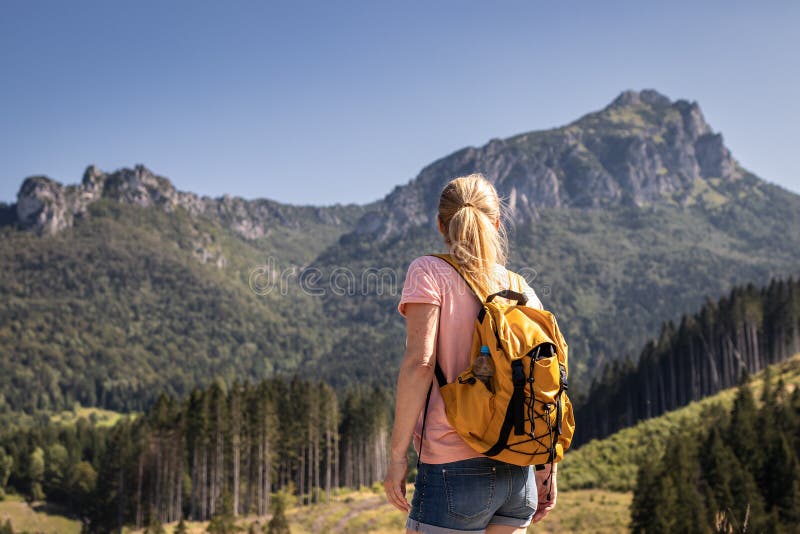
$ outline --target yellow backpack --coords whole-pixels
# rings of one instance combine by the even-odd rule
[[[559,462],[570,445],[575,427],[572,405],[567,395],[567,345],[557,325],[555,317],[550,312],[528,307],[521,276],[509,271],[519,290],[506,289],[487,297],[476,319],[472,342],[470,366],[459,375],[456,381],[448,383],[437,361],[435,374],[445,406],[447,419],[467,444],[480,453],[504,462],[524,466]],[[493,391],[477,378],[472,369],[483,346],[488,346],[495,371],[490,385]],[[461,271],[457,262],[449,254],[433,254],[455,268],[480,300],[480,295]],[[429,389],[423,420],[423,434],[430,395]]]

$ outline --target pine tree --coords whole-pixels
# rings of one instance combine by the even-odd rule
[[[737,461],[731,472],[730,485],[731,495],[733,499],[733,513],[729,515],[735,527],[744,528],[747,517],[747,532],[760,532],[766,520],[764,502],[755,478],[747,466]]]
[[[44,499],[45,495],[42,487],[42,483],[44,476],[45,465],[44,452],[41,447],[36,447],[30,455],[28,467],[28,477],[30,481],[30,498],[34,501],[39,501]]]
[[[780,523],[786,526],[800,526],[800,469],[796,452],[789,446],[789,441],[783,433],[775,431],[776,437],[770,438],[764,477],[766,481],[765,495],[768,506],[777,510]]]
[[[159,521],[157,515],[152,509],[149,515],[150,515],[150,519],[149,523],[147,527],[144,531],[145,534],[166,534],[163,524]]]
[[[732,451],[724,444],[719,427],[715,424],[711,429],[709,435],[704,444],[703,453],[700,458],[706,501],[708,505],[708,511],[711,515],[708,519],[713,521],[720,512],[725,514],[732,525],[739,524],[744,517],[731,517],[739,510],[735,509],[733,495],[731,489],[731,478],[735,469],[739,467],[739,463]]]
[[[287,498],[286,494],[279,492],[273,500],[272,507],[273,515],[266,528],[266,532],[269,534],[290,534],[290,528],[285,513]]]
[[[212,517],[206,531],[210,534],[231,534],[242,530],[236,524],[236,519],[233,513],[233,504],[231,494],[226,490],[221,497],[221,501],[218,513]]]
[[[757,471],[761,463],[759,451],[761,447],[756,423],[758,415],[752,391],[747,382],[742,382],[738,389],[731,412],[730,422],[724,439],[742,464],[747,465],[751,472]]]
[[[662,479],[666,479],[671,481],[675,492],[674,503],[672,510],[671,527],[673,532],[692,533],[705,531],[704,525],[707,519],[704,499],[698,490],[699,466],[695,444],[698,438],[690,432],[675,435],[668,443],[664,457],[665,475]]]
[[[681,532],[677,527],[677,520],[682,512],[678,507],[677,498],[677,491],[674,483],[673,478],[663,472],[654,482],[654,494],[660,498],[660,503],[652,510],[652,514],[648,521],[648,525],[642,532],[657,534],[666,534],[670,533]]]
[[[663,497],[660,492],[661,488],[656,485],[656,481],[660,478],[659,462],[646,455],[645,460],[638,467],[636,484],[631,507],[631,532],[636,533],[648,532],[656,510],[663,503]]]
[[[232,479],[232,510],[233,516],[238,516],[240,509],[240,502],[242,451],[242,406],[243,394],[242,387],[236,382],[231,389],[229,396],[229,414],[230,436]]]
[[[3,500],[5,495],[5,491],[14,463],[13,457],[7,454],[4,448],[0,446],[0,500]]]

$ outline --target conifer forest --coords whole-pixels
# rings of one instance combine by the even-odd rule
[[[715,302],[709,299],[698,313],[684,316],[677,327],[671,322],[664,323],[660,336],[646,344],[636,364],[629,359],[609,364],[600,378],[594,382],[587,398],[576,410],[576,419],[580,432],[576,434],[575,444],[585,443],[591,439],[604,437],[620,429],[672,410],[736,385],[744,372],[753,373],[800,352],[800,280],[773,280],[767,287],[759,289],[751,285],[734,288],[727,297]]]
[[[162,396],[145,415],[124,418],[111,428],[103,428],[81,420],[75,426],[58,426],[44,420],[25,428],[7,427],[0,432],[0,487],[25,494],[31,499],[62,503],[79,512],[86,532],[115,532],[124,525],[143,526],[187,519],[206,520],[221,514],[266,516],[270,508],[270,494],[283,489],[297,495],[299,504],[317,503],[338,487],[365,487],[382,478],[387,460],[388,423],[390,400],[382,389],[351,390],[340,395],[324,383],[296,379],[271,379],[256,385],[234,384],[228,391],[222,382],[194,392],[185,401]]]

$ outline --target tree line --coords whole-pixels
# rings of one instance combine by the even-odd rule
[[[669,533],[748,532],[787,533],[800,531],[800,388],[786,388],[781,379],[773,386],[767,374],[759,407],[747,382],[741,384],[730,413],[714,404],[704,415],[704,423],[700,428],[688,429],[671,437],[661,458],[647,458],[640,466],[631,509],[631,528],[634,533]]]
[[[752,285],[734,288],[727,297],[715,302],[708,300],[697,314],[683,316],[678,327],[671,322],[664,323],[658,340],[651,340],[644,348],[636,365],[629,359],[619,360],[605,367],[601,377],[593,382],[586,400],[576,409],[577,429],[575,445],[606,436],[620,429],[672,410],[737,384],[743,372],[753,373],[800,352],[800,280],[773,280],[766,288],[758,289]]]
[[[268,514],[271,494],[282,490],[297,494],[299,504],[310,504],[330,497],[335,488],[367,486],[383,478],[386,464],[390,400],[388,392],[377,388],[351,389],[339,395],[325,383],[294,378],[290,380],[274,378],[257,384],[236,383],[228,389],[219,380],[206,389],[193,391],[186,400],[177,400],[163,394],[145,415],[123,418],[111,428],[96,427],[83,419],[73,426],[61,426],[42,420],[28,428],[8,429],[0,435],[0,490],[9,488],[34,500],[45,499],[65,505],[83,518],[87,532],[119,531],[124,525],[145,526],[186,519],[207,520],[222,514]]]

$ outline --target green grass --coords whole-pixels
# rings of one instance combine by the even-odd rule
[[[680,428],[687,426],[697,428],[701,423],[701,417],[705,409],[718,405],[730,410],[736,393],[736,388],[732,388],[658,417],[641,422],[635,426],[624,429],[602,440],[593,440],[575,451],[569,451],[559,466],[560,485],[564,489],[599,488],[617,491],[632,491],[635,485],[638,464],[644,457],[661,455],[667,438]],[[800,353],[786,361],[771,366],[771,383],[776,383],[781,377],[789,389],[800,385]],[[754,376],[750,384],[756,398],[760,396],[763,386],[764,370]]]
[[[125,413],[94,407],[85,407],[76,403],[72,410],[66,410],[58,412],[46,410],[39,410],[32,414],[19,411],[9,410],[4,412],[0,411],[0,432],[11,432],[47,423],[62,426],[75,426],[81,419],[93,426],[103,428],[111,428],[123,418],[135,419],[140,413]]]
[[[528,528],[528,534],[575,533],[584,533],[609,534],[627,531],[632,493],[628,492],[617,492],[595,489],[564,491],[559,493],[556,507],[541,523],[533,524]]]
[[[715,186],[720,184],[718,179],[711,178],[706,180],[702,179],[696,179],[693,183],[692,189],[687,196],[685,200],[686,205],[694,205],[699,203],[707,207],[714,208],[721,206],[729,201],[729,198],[716,190]]]
[[[406,515],[387,503],[382,493],[376,494],[371,488],[358,491],[343,491],[329,502],[308,506],[291,505],[286,513],[293,534],[339,533],[344,534],[368,533],[377,534],[398,534],[405,531]],[[530,526],[527,532],[539,534],[582,532],[613,533],[626,530],[632,494],[593,489],[560,492],[555,509],[541,522]],[[246,530],[253,523],[266,524],[270,518],[242,517],[238,525]],[[196,534],[204,532],[207,522],[187,522],[188,532]],[[175,523],[164,526],[168,534],[174,531]],[[141,530],[125,529],[127,534],[142,534]],[[408,485],[408,499],[413,495],[413,485]]]
[[[55,424],[59,424],[69,426],[76,424],[82,418],[91,422],[98,427],[112,427],[123,417],[136,417],[136,414],[129,415],[110,410],[93,407],[83,407],[78,405],[72,410],[66,410],[61,412],[55,413],[50,417],[50,421]]]
[[[4,524],[9,518],[15,532],[21,532],[26,531],[47,534],[78,534],[82,530],[79,521],[60,515],[60,511],[40,503],[29,504],[17,495],[6,495],[5,499],[0,502],[0,524]]]

